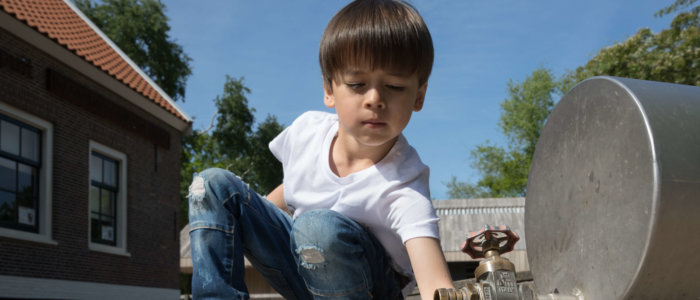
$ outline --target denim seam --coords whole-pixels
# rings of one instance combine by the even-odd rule
[[[234,227],[231,231],[220,228],[221,227],[202,225],[197,226],[191,227],[189,232],[191,232],[198,229],[210,229],[220,231],[225,233],[234,234],[235,229]]]
[[[224,207],[225,207],[225,204],[234,197],[239,194],[240,193],[238,193],[234,191],[234,192],[231,193],[228,197],[223,200],[222,199],[221,206]]]
[[[227,253],[229,256],[229,260],[231,261],[231,265],[229,269],[229,275],[227,279],[229,286],[233,286],[233,272],[235,263],[235,236],[231,238],[231,241],[232,247],[228,248],[227,246]],[[232,226],[232,230],[235,232],[236,227],[235,222]]]
[[[288,293],[294,294],[294,290],[290,281],[284,276],[284,272],[278,268],[267,266],[261,263],[259,259],[254,255],[248,249],[244,248],[244,254],[245,256],[259,273],[263,274],[267,273],[269,274],[270,272],[275,273],[274,276],[279,276],[278,280],[278,284],[282,284]],[[296,297],[291,299],[296,300]]]
[[[268,226],[272,227],[276,230],[280,231],[283,230],[283,229],[276,225],[268,221],[267,222],[267,218],[262,218],[262,213],[252,205],[250,205],[250,190],[248,186],[246,184],[246,188],[248,195],[248,199],[242,203],[247,207],[247,210],[253,212],[259,217],[261,217]],[[268,201],[268,200],[261,196],[259,196],[259,200],[262,201]]]

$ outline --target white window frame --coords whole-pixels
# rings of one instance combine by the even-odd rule
[[[125,256],[131,256],[127,249],[127,187],[127,155],[95,141],[90,140],[87,160],[91,163],[91,158],[93,151],[118,161],[118,173],[119,179],[118,190],[116,200],[116,246],[107,245],[99,243],[93,243],[91,240],[91,210],[89,196],[89,192],[84,199],[88,202],[88,209],[87,213],[88,219],[88,232],[87,236],[90,250]],[[88,167],[88,192],[91,184],[90,179],[91,177],[89,173],[92,168]]]
[[[38,233],[30,232],[8,228],[0,227],[0,237],[4,237],[35,242],[53,245],[57,245],[59,243],[52,239],[52,173],[53,139],[53,125],[49,122],[29,113],[22,111],[3,102],[0,102],[0,113],[34,127],[42,131],[41,138],[41,167],[39,171],[39,219]]]

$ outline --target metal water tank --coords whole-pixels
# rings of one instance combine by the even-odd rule
[[[541,133],[532,162],[527,188],[525,217],[528,257],[535,284],[540,294],[556,292],[570,294],[575,290],[582,292],[585,299],[698,299],[700,295],[700,87],[611,77],[594,77],[580,83],[564,96],[551,113]]]

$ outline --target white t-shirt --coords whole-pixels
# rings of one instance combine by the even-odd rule
[[[318,209],[328,209],[336,211],[352,219],[366,227],[379,241],[390,255],[396,270],[412,278],[413,273],[404,243],[411,238],[422,237],[438,238],[438,219],[429,197],[429,168],[423,164],[414,148],[410,146],[404,136],[400,135],[394,146],[384,158],[373,166],[341,178],[332,172],[329,163],[330,144],[338,131],[338,115],[324,112],[312,111],[303,114],[298,118],[269,144],[270,150],[283,165],[284,177],[284,199],[294,218],[308,211]]]

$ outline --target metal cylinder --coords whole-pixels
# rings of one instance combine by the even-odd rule
[[[528,257],[538,294],[557,292],[565,294],[578,289],[586,299],[694,299],[700,296],[700,157],[700,87],[609,77],[594,77],[579,84],[566,94],[556,106],[544,126],[534,154],[528,180],[525,215]]]

